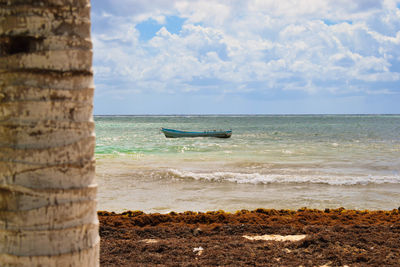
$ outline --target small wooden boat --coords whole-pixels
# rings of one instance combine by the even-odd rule
[[[161,128],[161,130],[167,138],[171,138],[190,137],[209,137],[226,138],[230,138],[232,134],[232,130],[225,130],[227,131],[219,130],[215,130],[199,132],[183,131],[171,129]]]

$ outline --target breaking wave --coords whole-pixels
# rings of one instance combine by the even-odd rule
[[[163,176],[168,178],[181,179],[188,179],[201,180],[215,182],[231,182],[239,184],[262,184],[285,183],[310,183],[317,184],[340,185],[358,185],[377,184],[392,183],[396,184],[400,183],[400,176],[396,174],[392,176],[386,175],[387,176],[357,175],[344,175],[340,174],[335,176],[331,175],[311,174],[306,175],[280,174],[261,174],[256,172],[254,173],[244,173],[223,171],[209,172],[200,172],[186,171],[175,169],[168,169],[163,173],[158,173],[159,176]]]

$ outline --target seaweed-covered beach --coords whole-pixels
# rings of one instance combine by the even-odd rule
[[[190,212],[162,214],[147,214],[140,211],[129,211],[118,214],[104,211],[99,212],[101,244],[101,266],[108,266],[347,266],[400,266],[400,208],[389,211],[346,210],[342,208],[320,210],[303,208],[298,210],[287,210],[259,209],[251,211],[243,210],[232,214],[221,211],[207,212]],[[300,237],[295,241],[279,241],[291,237]]]

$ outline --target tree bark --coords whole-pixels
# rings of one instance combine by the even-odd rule
[[[96,211],[96,194],[94,152],[95,140],[92,114],[94,89],[92,70],[92,46],[90,38],[90,0],[0,0],[0,266],[99,266],[99,246],[98,223]]]

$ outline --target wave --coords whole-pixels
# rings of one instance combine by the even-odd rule
[[[163,177],[161,176],[177,179],[188,179],[201,180],[215,182],[231,182],[239,184],[262,184],[285,183],[309,183],[316,184],[339,185],[356,185],[379,184],[386,184],[384,183],[396,184],[400,183],[400,178],[399,174],[391,176],[385,175],[386,176],[358,175],[346,175],[340,174],[336,175],[306,174],[297,175],[281,174],[261,174],[256,172],[254,173],[246,173],[219,171],[213,172],[198,172],[186,171],[175,169],[168,169],[163,173],[158,172],[156,176]]]

